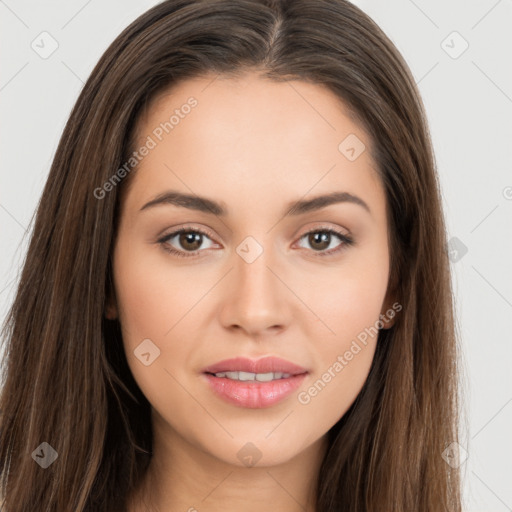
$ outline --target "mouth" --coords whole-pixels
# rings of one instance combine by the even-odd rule
[[[253,374],[258,375],[271,373],[276,374],[283,374],[296,375],[308,372],[303,367],[284,359],[272,356],[269,356],[254,360],[243,357],[237,357],[220,361],[201,370],[205,373],[217,374],[220,373],[241,373],[243,378],[248,374]],[[244,379],[250,381],[253,377]]]
[[[292,392],[299,387],[309,372],[304,368],[288,361],[274,357],[267,357],[256,361],[244,358],[237,358],[221,361],[204,369],[203,373],[210,388],[218,397],[235,406],[255,409],[269,407],[278,403],[290,396]]]
[[[246,382],[254,381],[261,382],[267,382],[276,380],[287,379],[293,375],[289,373],[278,372],[258,373],[245,372],[241,371],[229,371],[225,372],[212,373],[206,372],[210,375],[212,375],[218,378],[227,378],[231,380],[241,381]]]

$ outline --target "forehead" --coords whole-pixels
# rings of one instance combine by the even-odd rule
[[[136,147],[142,146],[150,138],[155,145],[137,166],[133,187],[137,196],[161,192],[166,188],[178,189],[204,196],[216,196],[229,202],[237,202],[240,207],[250,207],[252,198],[260,202],[284,201],[302,196],[347,188],[355,193],[365,191],[369,201],[383,201],[377,169],[370,155],[371,139],[352,118],[348,109],[338,97],[324,86],[301,81],[274,82],[253,71],[234,79],[219,75],[209,75],[184,81],[157,96],[139,118]]]

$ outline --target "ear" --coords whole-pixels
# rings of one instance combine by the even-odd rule
[[[116,309],[115,305],[107,305],[105,309],[105,313],[104,314],[105,318],[110,319],[108,320],[113,320],[117,319],[117,307]]]
[[[118,318],[117,302],[115,297],[115,293],[113,292],[112,285],[107,295],[104,314],[105,318],[110,320],[114,320]]]
[[[398,301],[395,293],[388,293],[384,301],[379,319],[383,324],[383,329],[390,329],[395,323],[397,314],[402,310],[402,304]]]

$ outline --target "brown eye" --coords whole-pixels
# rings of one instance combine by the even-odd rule
[[[338,252],[354,243],[352,238],[344,234],[332,229],[316,229],[304,234],[301,239],[306,239],[307,243],[314,252],[318,253],[318,256],[331,255]],[[341,241],[337,246],[328,250],[335,238]]]
[[[308,234],[308,241],[313,249],[318,250],[324,250],[328,248],[330,244],[331,238],[331,234],[327,232],[323,231],[324,232],[315,232]]]
[[[199,249],[201,245],[203,235],[199,233],[193,232],[186,232],[178,234],[178,239],[180,246],[187,250],[194,251]]]
[[[158,241],[166,251],[178,256],[191,257],[195,256],[197,252],[200,252],[200,249],[206,249],[212,246],[204,247],[205,239],[208,239],[213,246],[213,244],[208,234],[197,229],[182,228],[165,236]]]

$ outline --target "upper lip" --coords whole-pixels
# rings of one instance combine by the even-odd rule
[[[251,373],[272,373],[280,372],[295,375],[307,373],[306,369],[298,365],[278,357],[268,356],[257,360],[253,360],[243,357],[238,357],[220,361],[203,369],[203,373],[217,373],[229,371],[241,371]]]

